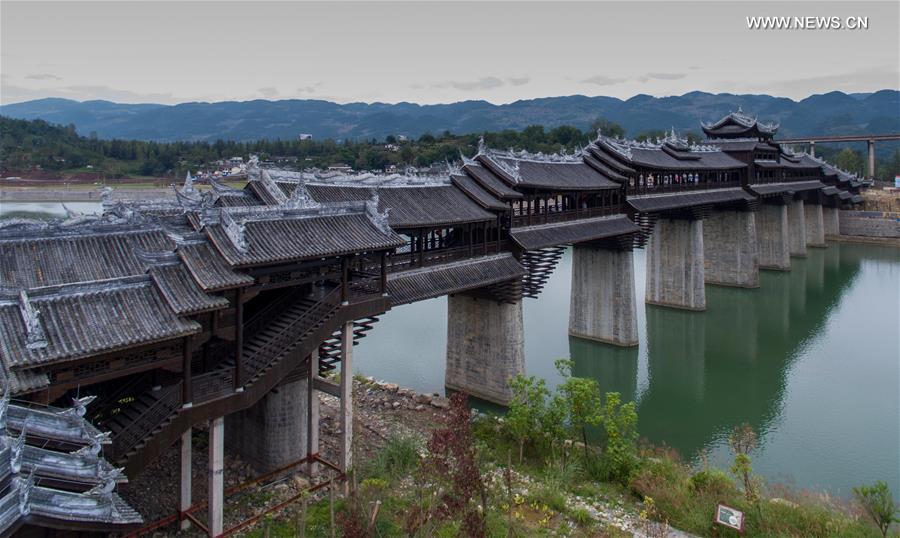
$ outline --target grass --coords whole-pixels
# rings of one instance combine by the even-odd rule
[[[411,436],[391,435],[386,441],[383,447],[362,471],[362,476],[396,480],[410,474],[418,466],[420,442]]]

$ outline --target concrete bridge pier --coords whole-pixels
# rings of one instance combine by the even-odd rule
[[[806,221],[804,203],[802,200],[793,200],[788,207],[789,251],[791,256],[803,257],[807,255]]]
[[[826,239],[840,234],[839,218],[840,210],[835,207],[822,207],[824,234]]]
[[[703,223],[703,240],[705,281],[709,284],[750,288],[759,288],[759,278],[760,250],[757,233],[755,212],[749,211],[727,210],[729,211],[715,211]]]
[[[759,253],[759,268],[764,269],[787,271],[791,269],[789,241],[788,209],[786,205],[775,205],[763,204],[756,214],[757,238]]]
[[[645,303],[689,310],[701,311],[706,309],[703,221],[699,220],[660,218],[655,225],[647,247],[646,266],[646,290]]]
[[[290,464],[306,456],[308,447],[307,426],[309,411],[308,379],[300,379],[279,385],[251,407],[227,416],[226,423],[226,441],[230,451],[234,451],[244,461],[262,473]],[[314,417],[318,416],[318,399],[314,398]],[[318,452],[317,437],[313,451]],[[313,429],[317,430],[317,423]]]
[[[822,205],[818,204],[807,204],[804,206],[806,235],[807,246],[817,248],[826,248],[825,237],[825,230]]]
[[[448,389],[465,392],[478,398],[507,406],[512,396],[507,382],[513,377],[525,373],[523,312],[521,299],[514,303],[499,303],[493,300],[462,294],[448,295],[448,322],[445,385]]]
[[[576,245],[573,250],[571,295],[569,325],[569,334],[576,337],[627,347],[638,345],[636,300],[634,280],[633,253],[629,250],[618,250]]]

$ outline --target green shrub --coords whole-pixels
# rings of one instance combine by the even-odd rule
[[[570,513],[571,518],[575,521],[575,523],[581,527],[589,527],[594,524],[594,520],[590,513],[587,509],[583,508],[574,508]]]
[[[897,516],[897,506],[893,499],[891,492],[886,483],[882,481],[878,481],[872,486],[862,486],[853,488],[854,494],[857,500],[863,508],[866,513],[872,520],[880,530],[883,536],[887,536],[888,529],[893,522],[900,522]]]
[[[567,505],[565,496],[561,493],[559,489],[544,485],[531,491],[528,496],[528,500],[542,506],[546,506],[552,510],[559,513],[565,512]]]
[[[606,444],[603,456],[603,462],[608,479],[627,484],[638,466],[637,449],[637,414],[635,404],[631,402],[622,405],[620,393],[614,392],[608,392],[605,396],[602,418],[602,422],[606,436]]]
[[[714,468],[702,470],[690,477],[689,481],[692,491],[699,494],[722,499],[734,497],[738,494],[737,488],[730,476],[722,470]]]

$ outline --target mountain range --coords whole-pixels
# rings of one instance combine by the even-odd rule
[[[630,137],[649,130],[674,129],[700,133],[700,121],[713,121],[738,108],[765,121],[775,121],[781,124],[779,135],[785,137],[814,135],[900,132],[900,90],[882,90],[873,93],[849,94],[837,91],[814,95],[798,101],[767,95],[714,94],[697,91],[670,97],[638,95],[626,100],[602,96],[589,97],[580,95],[523,100],[499,105],[477,100],[435,105],[370,103],[341,104],[319,100],[266,100],[186,103],[174,105],[150,104],[124,104],[105,101],[76,101],[58,98],[48,98],[0,106],[0,115],[21,119],[39,119],[58,124],[74,124],[80,134],[111,138],[168,141],[184,140],[193,141],[276,139],[293,139],[303,132],[317,139],[382,139],[389,134],[417,137],[426,132],[437,134],[446,130],[455,134],[523,128],[536,123],[550,128],[560,125],[572,125],[585,130],[595,119],[602,118],[622,125]]]

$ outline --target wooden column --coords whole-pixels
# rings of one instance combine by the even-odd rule
[[[339,466],[342,472],[347,473],[353,464],[352,459],[353,425],[353,406],[352,381],[353,377],[352,364],[353,332],[353,322],[346,322],[343,327],[341,333],[341,367],[340,390],[340,421],[341,429]],[[344,484],[345,494],[347,491],[347,480]]]
[[[341,257],[341,303],[344,305],[349,304],[349,261],[347,257]]]
[[[381,269],[380,282],[380,286],[382,295],[387,295],[387,253],[383,251],[380,255],[380,263]]]
[[[488,226],[489,222],[486,221],[482,223],[483,239],[483,254],[487,254],[488,250]]]
[[[238,288],[236,292],[235,319],[235,350],[234,354],[235,358],[234,375],[234,389],[237,391],[242,391],[242,358],[243,336],[243,288]]]
[[[315,381],[318,376],[319,362],[318,349],[309,356],[309,369],[307,383],[307,434],[306,438],[307,444],[306,448],[307,462],[307,475],[311,479],[318,474],[318,464],[312,460],[313,455],[317,454],[319,450],[318,435],[319,422],[318,409],[318,403],[315,391]]]
[[[419,265],[420,267],[424,265],[425,249],[424,229],[419,229],[419,244],[420,248],[419,257]]]
[[[182,408],[190,408],[192,404],[192,367],[191,369],[192,355],[190,337],[185,337],[183,340],[182,367],[183,371],[182,392]]]
[[[222,535],[223,529],[224,485],[224,416],[210,420],[209,432],[208,481],[208,525],[210,536],[214,538]]]
[[[192,501],[192,429],[188,428],[181,436],[180,449],[180,488],[179,511],[180,527],[183,531],[191,527],[191,521],[185,517],[185,512],[191,507]]]

